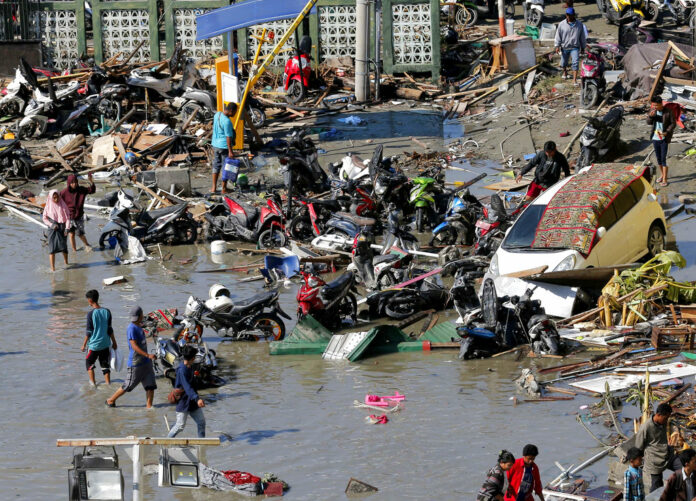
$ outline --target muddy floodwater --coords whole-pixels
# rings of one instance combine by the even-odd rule
[[[580,407],[597,401],[581,394],[571,401],[514,404],[511,398],[517,394],[512,381],[523,367],[558,364],[558,360],[515,360],[514,355],[486,360],[459,362],[454,351],[392,354],[353,363],[324,361],[318,356],[269,356],[266,343],[226,343],[206,332],[206,340],[217,350],[221,374],[229,382],[219,389],[203,391],[208,437],[221,437],[221,445],[205,450],[207,465],[224,470],[236,469],[259,474],[273,472],[290,484],[286,499],[345,499],[344,488],[352,476],[380,489],[369,499],[472,500],[499,451],[505,447],[518,456],[526,443],[538,444],[542,478],[546,483],[559,473],[554,461],[569,467],[597,453],[596,443],[575,421]],[[170,382],[158,379],[154,410],[145,410],[145,394],[140,388],[120,399],[113,410],[103,403],[123,380],[125,373],[114,374],[112,386],[89,387],[81,347],[88,308],[83,293],[90,288],[100,289],[102,305],[112,310],[117,341],[124,350],[128,310],[138,303],[146,312],[157,308],[184,307],[190,294],[206,298],[208,289],[215,281],[225,284],[241,299],[260,291],[260,282],[236,283],[246,274],[204,274],[199,271],[222,267],[212,261],[208,245],[161,249],[174,254],[170,261],[155,260],[129,266],[114,266],[110,252],[73,253],[67,270],[58,257],[57,273],[50,273],[39,227],[0,213],[0,284],[0,401],[3,412],[0,439],[0,480],[2,499],[53,500],[66,498],[71,448],[56,448],[56,438],[147,436],[166,436],[164,416],[174,422],[175,409],[165,402]],[[372,412],[352,407],[355,400],[363,400],[367,393],[387,395],[396,391],[406,395],[404,407],[384,425],[367,424],[364,418]],[[207,491],[157,488],[155,475],[147,475],[144,482],[145,500],[229,499],[237,496]],[[694,279],[695,223],[684,215],[674,230],[690,267],[678,277]],[[294,319],[287,324],[288,333],[294,325],[296,285],[281,292],[281,305]],[[489,165],[467,163],[450,180],[471,180],[481,169],[494,174]],[[131,464],[125,449],[117,448],[126,480],[127,500],[130,496]],[[602,461],[585,470],[587,476],[606,482],[606,462]],[[97,243],[99,218],[87,222],[89,242]],[[103,287],[102,279],[123,274],[128,283]],[[195,425],[190,421],[181,436],[195,436]],[[146,463],[156,463],[156,449],[146,453]],[[222,265],[237,263],[240,258],[229,253]],[[595,434],[608,434],[602,425],[594,425]],[[179,262],[192,257],[188,265]]]

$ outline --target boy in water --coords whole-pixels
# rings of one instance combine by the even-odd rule
[[[113,333],[111,312],[107,308],[102,308],[99,304],[99,293],[95,290],[89,290],[86,294],[87,302],[93,308],[87,315],[87,321],[86,334],[81,349],[82,353],[88,348],[86,359],[86,367],[91,384],[96,387],[94,369],[98,360],[107,385],[110,384],[110,348],[117,349],[117,344]]]

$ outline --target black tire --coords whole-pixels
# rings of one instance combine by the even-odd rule
[[[576,173],[583,168],[588,166],[592,164],[595,159],[595,155],[594,150],[589,148],[583,147],[576,163],[575,170]]]
[[[352,293],[348,293],[339,303],[337,307],[337,316],[336,314],[337,325],[339,326],[343,323],[344,319],[349,318],[355,323],[357,319],[357,301],[355,297]]]
[[[533,27],[538,28],[541,26],[543,18],[542,13],[535,9],[530,9],[527,18],[527,24]]]
[[[99,240],[99,246],[100,250],[106,249],[105,248],[105,242],[107,241],[113,236],[118,239],[118,237],[120,233],[119,231],[112,231],[110,232],[101,234]]]
[[[599,96],[599,90],[597,86],[594,82],[586,82],[582,89],[581,94],[581,105],[585,108],[592,108],[597,104]]]
[[[40,128],[39,124],[33,120],[22,126],[18,125],[17,134],[17,139],[21,140],[25,139],[29,139],[35,135],[41,135],[37,134]]]
[[[280,230],[275,228],[271,228],[264,231],[259,235],[258,240],[258,245],[260,249],[266,249],[277,248],[285,246],[287,240],[285,234]]]
[[[200,105],[190,102],[182,107],[181,111],[181,115],[182,123],[185,123],[194,112],[197,112],[197,117],[201,122],[203,118],[201,111],[202,109]]]
[[[254,107],[248,107],[248,113],[251,119],[252,123],[255,128],[260,128],[265,124],[266,118],[266,114],[262,109]]]
[[[422,207],[418,207],[416,210],[415,223],[416,221],[416,228],[417,232],[422,232],[424,228],[425,209]]]
[[[655,3],[648,1],[645,10],[645,16],[646,20],[657,22],[660,14],[659,8]]]
[[[198,234],[198,229],[196,225],[193,221],[186,219],[181,219],[174,222],[177,236],[178,243],[184,245],[192,244],[196,241]]]
[[[301,214],[292,218],[288,224],[287,234],[292,238],[301,241],[306,241],[311,240],[314,236],[313,228],[309,216],[306,214]]]
[[[306,90],[299,80],[292,80],[289,85],[286,94],[286,100],[292,104],[296,104],[304,99]]]
[[[284,322],[276,313],[263,313],[256,316],[251,322],[252,328],[257,329],[261,329],[268,334],[262,338],[258,336],[250,336],[258,341],[260,339],[280,341],[285,338],[286,328]]]
[[[443,246],[456,245],[458,237],[458,233],[456,229],[450,226],[447,226],[437,234],[433,236],[429,243],[430,246]]]
[[[515,15],[515,5],[514,1],[506,1],[504,7],[504,14],[507,19],[513,19]]]
[[[116,123],[121,118],[121,114],[122,110],[120,101],[115,100],[103,100],[99,107],[99,111],[104,117],[106,125],[112,125]]]
[[[656,222],[653,222],[649,229],[647,241],[648,257],[650,258],[654,257],[665,249],[665,233],[660,224]]]
[[[408,297],[413,293],[405,291],[392,296],[385,306],[385,313],[391,318],[399,320],[405,319],[414,314],[417,310],[417,299],[414,297]]]
[[[494,283],[490,278],[482,285],[481,296],[481,303],[482,315],[486,328],[490,329],[494,329],[497,322],[498,310],[498,301]]]

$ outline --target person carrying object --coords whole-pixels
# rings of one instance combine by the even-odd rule
[[[212,184],[211,193],[217,192],[217,183],[224,165],[226,157],[234,158],[234,154],[233,150],[236,140],[234,127],[231,119],[236,115],[238,107],[236,103],[228,103],[223,110],[215,113],[213,121],[213,131],[211,143],[213,152],[212,171]],[[223,181],[221,192],[226,194],[226,182]]]
[[[556,149],[556,144],[552,141],[547,141],[544,146],[544,150],[537,153],[520,172],[516,175],[516,182],[521,182],[522,176],[531,170],[535,168],[534,179],[528,189],[525,197],[525,201],[529,201],[534,199],[551,186],[560,180],[561,172],[567,177],[570,176],[570,169],[566,157]]]
[[[555,47],[556,53],[561,53],[561,65],[563,72],[563,79],[568,78],[567,69],[570,61],[570,65],[573,72],[573,85],[577,85],[577,80],[579,65],[579,54],[584,51],[586,46],[586,30],[582,22],[577,20],[575,11],[573,7],[568,7],[565,12],[566,14],[566,19],[559,23],[555,35]]]
[[[129,342],[129,357],[127,363],[127,373],[126,380],[122,387],[118,388],[114,394],[105,402],[108,407],[115,407],[115,401],[124,394],[133,390],[140,383],[146,391],[146,408],[152,408],[155,388],[157,388],[152,360],[156,358],[154,354],[147,353],[147,343],[144,331],[142,328],[143,312],[139,306],[135,306],[130,312],[130,318],[131,322],[127,330],[127,338]]]
[[[204,438],[206,423],[202,408],[205,407],[205,403],[196,392],[192,386],[193,376],[193,371],[192,364],[196,357],[198,350],[193,346],[189,345],[185,345],[182,350],[182,361],[176,369],[176,378],[173,387],[176,390],[182,390],[181,394],[176,406],[176,422],[169,432],[168,437],[173,438],[182,431],[186,424],[187,416],[191,417],[197,425],[198,438]]]
[[[668,182],[667,180],[668,172],[667,159],[668,147],[677,123],[673,113],[669,110],[665,108],[661,97],[656,95],[651,99],[651,108],[648,114],[647,123],[652,126],[651,133],[651,138],[653,145],[657,163],[660,170],[660,176],[656,181],[662,186],[667,186]]]
[[[659,501],[692,501],[696,496],[696,476],[694,472],[696,471],[696,451],[689,449],[685,449],[679,453],[679,458],[683,466],[672,474],[667,481]]]
[[[633,447],[628,450],[626,458],[629,465],[625,472],[624,479],[624,486],[623,501],[645,501],[645,495],[643,481],[642,467],[644,454],[640,449]]]
[[[117,343],[115,339],[112,324],[112,316],[109,310],[99,305],[99,293],[95,290],[90,290],[85,294],[88,303],[92,309],[87,315],[87,321],[86,334],[81,349],[83,353],[87,348],[86,365],[91,384],[96,387],[94,369],[98,360],[107,385],[110,384],[110,348],[117,349]]]
[[[55,254],[59,253],[63,254],[65,264],[68,265],[67,234],[67,226],[70,220],[69,209],[60,195],[57,190],[51,190],[48,195],[42,216],[42,220],[48,227],[48,236],[49,258],[51,271],[55,272]]]
[[[488,471],[485,481],[479,491],[476,501],[503,501],[505,495],[509,487],[507,473],[512,467],[515,461],[514,456],[509,452],[504,450],[499,453],[497,464]]]
[[[662,403],[658,406],[653,416],[642,424],[635,436],[635,446],[644,452],[644,461],[643,472],[650,476],[645,479],[650,481],[649,493],[663,486],[663,472],[667,469],[675,471],[682,467],[680,459],[676,456],[672,447],[668,445],[667,424],[672,413],[671,405]]]
[[[541,501],[544,501],[543,488],[540,477],[539,468],[534,462],[539,453],[538,448],[532,444],[526,444],[523,449],[522,457],[516,460],[513,465],[507,473],[508,480],[510,485],[505,494],[504,501],[534,501],[533,494],[536,494]]]
[[[77,176],[74,174],[69,175],[67,179],[67,187],[61,192],[61,196],[69,209],[70,219],[68,226],[69,238],[73,252],[77,252],[75,238],[76,233],[85,245],[85,250],[90,251],[91,248],[86,239],[84,227],[84,207],[86,195],[95,193],[96,187],[93,181],[92,173],[89,173],[88,178],[90,184],[89,187],[79,185]]]

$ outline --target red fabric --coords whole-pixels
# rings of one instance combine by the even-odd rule
[[[516,501],[517,494],[524,472],[524,458],[522,457],[515,461],[512,468],[507,472],[510,488],[504,497],[504,501]],[[532,492],[528,493],[524,501],[533,501],[533,493],[535,492],[541,496],[543,487],[541,481],[538,465],[534,464],[532,465],[533,483]]]
[[[223,475],[230,481],[236,485],[251,483],[257,483],[261,482],[261,478],[258,477],[246,472],[242,472],[237,470],[229,470],[227,471],[222,471]]]
[[[531,182],[531,183],[526,194],[527,198],[533,199],[537,198],[540,194],[546,190],[547,189],[543,187],[534,182]]]
[[[83,218],[84,214],[84,206],[86,195],[95,193],[96,188],[93,182],[87,187],[78,185],[77,189],[74,191],[70,189],[70,183],[77,180],[77,178],[73,173],[68,177],[67,182],[68,186],[59,193],[67,206],[70,214],[70,219],[75,220],[79,220]]]

